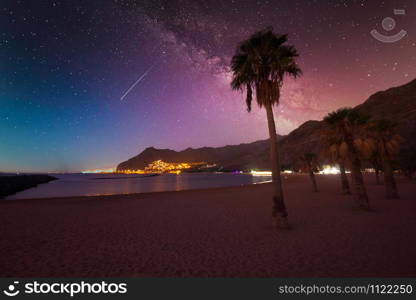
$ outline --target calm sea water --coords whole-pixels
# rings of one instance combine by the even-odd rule
[[[142,175],[106,174],[53,174],[59,179],[18,193],[5,199],[21,199],[36,198],[55,197],[78,196],[105,195],[166,191],[173,191],[204,188],[234,186],[264,182],[271,179],[268,177],[255,177],[245,174],[236,174],[224,173],[220,174],[206,173],[194,173],[190,174],[164,174],[159,176],[149,177],[142,177]]]

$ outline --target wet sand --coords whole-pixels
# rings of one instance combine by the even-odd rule
[[[313,193],[307,176],[291,175],[284,180],[285,194],[292,230],[276,231],[271,224],[271,185],[267,184],[215,189],[124,195],[0,201],[0,277],[239,277],[377,277],[416,276],[416,181],[398,178],[401,199],[389,200],[384,198],[384,187],[375,185],[372,175],[366,177],[373,212],[354,211],[352,197],[340,195],[339,179],[336,175],[318,176],[317,180],[320,192]]]

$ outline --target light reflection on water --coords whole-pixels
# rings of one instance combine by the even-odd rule
[[[168,191],[231,186],[235,186],[247,184],[260,183],[270,180],[270,177],[256,177],[246,174],[238,174],[224,173],[220,174],[206,173],[200,173],[186,174],[177,175],[173,174],[164,174],[159,176],[147,177],[119,174],[62,174],[52,175],[60,179],[17,193],[5,199],[21,199],[36,198],[57,197],[103,195],[139,193],[148,192]]]

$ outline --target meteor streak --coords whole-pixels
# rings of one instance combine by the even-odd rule
[[[148,68],[132,85],[130,87],[121,97],[120,100],[123,100],[137,84],[149,73],[154,66],[156,64],[154,64]]]

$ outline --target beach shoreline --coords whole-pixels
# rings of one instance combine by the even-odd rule
[[[253,176],[248,174],[214,173],[201,173],[186,173],[178,175],[174,174],[159,174],[156,176],[146,176],[134,177],[122,175],[116,178],[107,176],[99,179],[113,179],[111,180],[96,180],[96,175],[92,174],[71,174],[57,175],[58,179],[50,184],[40,186],[32,189],[28,189],[3,199],[8,200],[34,199],[53,198],[64,198],[73,197],[96,196],[118,195],[173,191],[178,191],[194,189],[202,189],[245,185],[256,183],[267,182],[268,176]]]
[[[153,191],[149,192],[141,192],[113,194],[88,195],[78,196],[40,197],[33,198],[9,199],[5,198],[0,200],[1,201],[17,202],[24,201],[43,201],[78,200],[89,199],[91,200],[95,198],[104,198],[107,200],[114,198],[114,200],[126,197],[128,198],[138,196],[147,196],[155,194],[156,195],[176,193],[186,192],[190,191],[195,192],[201,192],[230,189],[239,189],[243,187],[248,187],[258,185],[266,184],[270,184],[269,180],[264,182],[258,182],[238,185],[228,186],[213,187],[201,188],[191,188],[180,190]]]
[[[317,177],[320,192],[313,193],[307,176],[286,177],[284,187],[292,230],[277,232],[271,225],[271,201],[272,187],[269,183],[230,187],[118,195],[9,200],[0,202],[0,219],[4,226],[0,226],[0,277],[398,277],[416,276],[416,263],[413,258],[416,251],[416,242],[412,237],[416,236],[416,201],[413,197],[416,187],[416,183],[403,178],[398,179],[401,198],[397,200],[384,199],[384,187],[373,182],[372,176],[366,176],[373,212],[359,212],[354,210],[352,197],[340,195],[338,175]]]

